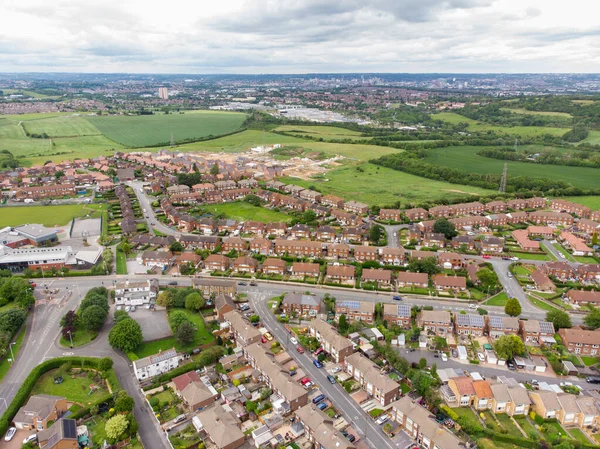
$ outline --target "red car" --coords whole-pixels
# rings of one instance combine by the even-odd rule
[[[318,355],[317,356],[320,354],[324,351],[322,347],[319,347],[316,351],[315,349],[314,355]]]
[[[299,381],[303,385],[307,384],[307,383],[311,382],[311,379],[309,377],[305,377]]]
[[[296,348],[297,352],[301,354],[305,353],[304,352],[304,350],[302,346],[298,345]]]
[[[263,343],[267,343],[267,340],[265,336],[263,335],[261,338],[261,342]]]
[[[491,256],[487,254],[486,254],[482,256],[484,257],[482,258],[487,259],[491,259]]]

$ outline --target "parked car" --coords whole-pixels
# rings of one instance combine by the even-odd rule
[[[474,304],[469,304],[469,308],[474,309],[478,308],[477,307],[477,304],[476,304],[472,303]]]
[[[262,336],[261,337],[261,342],[263,343],[267,343],[267,340],[264,335]]]
[[[238,282],[238,286],[246,286],[249,285],[245,282]]]
[[[349,434],[347,437],[347,438],[351,443],[355,441],[356,437],[352,434]]]
[[[517,257],[511,257],[510,260],[514,261],[518,261],[520,259]]]
[[[456,358],[457,356],[458,358],[458,353],[456,349],[452,349],[452,353],[451,351],[452,357]]]
[[[295,345],[299,344],[298,343],[298,341],[295,337],[291,337],[290,340],[291,343]]]
[[[325,410],[328,406],[326,402],[322,402],[320,403],[319,403],[317,407],[321,410]]]
[[[136,310],[136,306],[134,305],[132,306],[131,307],[131,312],[135,312]]]
[[[250,282],[250,283],[249,285],[254,287],[259,285],[255,282]]]
[[[304,385],[307,383],[311,382],[311,379],[309,377],[305,377],[300,380],[300,382],[303,386]]]
[[[334,367],[332,371],[334,374],[340,372],[341,370],[342,369],[338,366]]]
[[[335,384],[336,383],[336,379],[332,375],[328,375],[327,378],[331,384]]]
[[[509,361],[508,363],[507,361],[507,366],[510,371],[511,369],[511,371],[516,369],[514,363]]]
[[[184,414],[180,414],[182,415],[179,415],[172,421],[176,424],[185,420],[186,419],[186,415]]]
[[[125,312],[129,313],[131,311],[131,307],[130,306],[126,306],[124,310],[125,310]]]
[[[477,356],[480,362],[484,362],[485,361],[485,357],[483,353],[478,353]]]
[[[33,434],[31,435],[30,435],[23,440],[23,444],[27,444],[32,442],[37,441],[38,437],[37,434]]]
[[[264,335],[264,336],[268,341],[272,341],[273,340],[273,336],[268,332],[267,331]]]
[[[383,414],[376,420],[376,424],[379,425],[381,425],[388,421],[389,417],[387,414]]]
[[[11,441],[14,436],[16,433],[17,429],[14,427],[10,427],[6,434],[5,435],[5,441]]]
[[[483,257],[485,259],[491,259],[491,255],[487,254],[484,254]]]
[[[313,398],[312,402],[315,404],[317,404],[325,399],[327,397],[323,394],[321,394]]]
[[[322,347],[320,347],[314,351],[314,355],[318,356],[319,355],[324,351]]]
[[[301,345],[297,345],[296,348],[297,352],[301,354],[305,353],[304,352],[304,348]]]
[[[323,365],[319,360],[315,359],[313,361],[314,366],[319,369],[323,367]]]
[[[444,352],[441,356],[443,362],[444,360],[444,362],[448,361],[448,357]]]
[[[117,311],[121,310],[124,308],[120,305],[117,305],[116,308]]]

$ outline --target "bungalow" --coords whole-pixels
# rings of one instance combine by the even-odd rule
[[[444,291],[461,292],[467,290],[466,282],[466,278],[462,277],[438,274],[433,277],[433,284],[435,288],[439,291]]]
[[[593,255],[593,249],[587,246],[583,240],[577,237],[573,234],[569,232],[564,231],[560,234],[559,238],[565,246],[572,248],[573,255],[578,256],[588,256]]]
[[[235,259],[233,263],[233,270],[240,273],[256,273],[258,266],[258,262],[255,258],[244,256],[242,256]]]
[[[355,246],[354,251],[354,259],[359,262],[372,261],[378,261],[379,257],[379,251],[377,247],[365,246],[364,244],[359,246]]]
[[[484,316],[477,314],[467,314],[455,313],[454,316],[455,332],[459,335],[468,335],[476,337],[479,337],[483,336],[485,329],[485,325]]]
[[[363,269],[362,273],[361,278],[362,283],[375,283],[378,288],[387,288],[392,287],[392,272],[388,270],[378,269]]]
[[[371,324],[374,322],[375,306],[374,302],[367,301],[347,300],[337,300],[335,306],[335,312],[336,316],[345,315],[349,322],[361,321],[365,323]]]
[[[413,209],[408,209],[404,211],[404,214],[410,222],[417,222],[417,221],[426,219],[428,216],[428,211],[422,208],[411,208]]]
[[[228,270],[231,264],[231,262],[229,258],[223,255],[217,254],[211,254],[205,259],[204,264],[205,268],[210,271],[221,271],[223,272]]]
[[[567,348],[569,353],[574,354],[578,354],[590,356],[597,356],[600,352],[600,329],[592,330],[585,330],[578,327],[568,329],[562,328],[558,331],[563,343]]]
[[[392,402],[396,400],[400,395],[400,385],[396,382],[386,375],[381,373],[381,369],[363,355],[359,353],[355,353],[346,357],[344,361],[344,370],[361,385],[362,389],[366,391],[367,395],[384,407],[388,406]]]
[[[552,281],[543,271],[539,269],[535,269],[530,276],[535,286],[538,291],[547,292],[552,292],[556,291],[556,287]]]
[[[286,270],[286,263],[284,260],[276,258],[268,258],[263,261],[262,268],[262,272],[265,274],[270,274],[283,275]]]
[[[316,263],[293,262],[291,270],[291,275],[295,277],[305,277],[305,276],[318,278],[320,274],[320,264]]]
[[[346,357],[354,352],[354,344],[346,338],[338,334],[334,328],[321,319],[317,318],[310,323],[309,328],[309,334],[317,339],[321,344],[322,349],[329,354],[335,363],[340,363],[344,361]]]
[[[401,211],[398,209],[380,209],[379,216],[379,220],[400,222],[401,220]]]
[[[346,266],[342,265],[328,265],[326,273],[326,281],[345,282],[354,282],[355,278],[355,267],[351,265]]]
[[[487,237],[480,241],[480,248],[482,253],[487,254],[501,254],[504,249],[504,240],[500,238],[496,237]]]
[[[308,316],[315,317],[321,310],[322,301],[314,295],[291,293],[287,293],[282,302],[282,309],[286,314],[291,315]]]
[[[566,294],[566,299],[572,303],[577,305],[588,304],[592,304],[596,305],[600,303],[600,291],[591,291],[570,289]]]
[[[423,329],[425,333],[445,337],[453,334],[453,330],[452,326],[450,313],[445,311],[436,311],[422,310],[417,316],[417,326]]]
[[[533,251],[539,251],[540,247],[540,243],[537,241],[533,241],[528,238],[528,234],[527,230],[514,230],[511,234],[516,241],[520,248],[524,251],[532,252]]]
[[[406,271],[407,272],[400,271],[397,275],[397,282],[398,288],[413,288],[411,287],[420,288],[429,288],[428,273],[417,273]]]
[[[388,325],[396,325],[401,327],[405,329],[411,329],[411,306],[404,304],[400,304],[384,303],[383,308],[383,319]]]
[[[554,238],[554,234],[555,228],[547,226],[536,226],[532,225],[527,228],[528,235],[531,236],[541,237],[545,238],[550,239]]]

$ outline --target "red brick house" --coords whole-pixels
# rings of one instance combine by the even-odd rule
[[[341,243],[332,244],[328,245],[327,250],[328,257],[332,257],[340,259],[348,259],[350,255],[350,246],[346,244]]]
[[[355,267],[351,265],[346,266],[342,265],[328,265],[326,272],[326,279],[330,281],[347,282],[353,282],[355,279]]]
[[[323,243],[304,240],[291,240],[275,239],[275,250],[276,254],[281,255],[288,254],[301,257],[303,256],[319,258],[323,256]]]
[[[342,208],[344,204],[344,199],[333,195],[328,194],[330,195],[325,195],[321,200],[321,204],[331,207],[336,208]]]
[[[227,271],[230,266],[230,259],[224,255],[216,254],[211,254],[205,259],[204,264],[205,268],[211,271]]]
[[[565,281],[576,276],[576,271],[572,268],[570,264],[566,262],[546,262],[543,267],[543,269],[548,276],[552,276],[562,281]]]
[[[485,204],[485,210],[494,213],[498,213],[505,212],[507,208],[507,204],[503,201],[492,201]]]
[[[272,241],[267,239],[261,238],[255,238],[250,241],[250,250],[258,254],[267,255],[271,254],[273,245]]]
[[[363,246],[356,246],[354,249],[354,259],[359,262],[370,261],[378,261],[379,257],[379,252],[377,247]]]
[[[488,237],[481,240],[480,244],[481,252],[485,254],[502,254],[504,247],[504,240],[500,238],[496,237]]]
[[[428,216],[428,211],[422,208],[412,208],[414,209],[409,209],[404,211],[404,215],[408,218],[409,221],[414,222],[426,219]]]
[[[465,260],[463,255],[457,253],[447,252],[437,252],[438,260],[438,264],[444,268],[449,267],[453,269],[459,269],[464,268],[465,264]]]
[[[406,251],[402,248],[384,247],[380,249],[380,255],[382,263],[389,265],[397,265],[395,266],[403,265],[406,261]]]
[[[337,300],[335,306],[335,315],[338,317],[344,314],[349,322],[361,321],[370,324],[374,322],[375,306],[375,302],[366,301],[344,300]]]
[[[379,220],[400,222],[401,220],[401,211],[398,209],[380,209],[379,216]]]
[[[444,248],[445,246],[445,237],[443,234],[439,233],[427,233],[424,235],[423,242],[423,246],[430,247],[436,246],[439,248]]]
[[[411,329],[411,306],[404,304],[400,304],[384,303],[383,308],[383,320],[387,322],[388,326],[393,325],[397,325],[405,329]]]
[[[467,290],[466,282],[466,278],[462,277],[438,274],[433,277],[433,284],[435,288],[439,291],[443,291],[462,292]]]
[[[222,240],[222,252],[227,253],[231,251],[244,252],[248,246],[248,242],[244,239],[240,237],[230,237]]]
[[[376,284],[378,288],[387,288],[393,286],[392,279],[392,272],[388,270],[378,269],[363,269],[361,279],[362,283],[371,282]]]
[[[507,201],[507,205],[510,209],[515,210],[527,209],[527,200],[523,199],[513,199]]]
[[[529,214],[529,220],[537,224],[543,224],[541,223],[557,225],[569,226],[573,225],[574,221],[573,216],[567,213],[561,212],[554,212],[536,211]]]
[[[532,272],[530,276],[537,290],[545,292],[552,292],[556,291],[556,287],[549,277],[540,269],[536,269],[536,270]]]
[[[563,343],[571,354],[578,354],[592,356],[596,356],[599,354],[600,342],[600,329],[592,330],[585,330],[578,327],[568,329],[562,328],[558,331]]]
[[[600,291],[594,291],[578,290],[572,289],[567,292],[566,297],[571,303],[580,305],[585,304],[589,304],[598,305],[600,302]]]
[[[552,199],[550,206],[551,210],[558,212],[564,212],[577,215],[581,217],[587,217],[591,214],[591,209],[586,206],[561,199]]]
[[[312,263],[294,262],[292,265],[291,272],[292,276],[301,277],[307,276],[310,277],[319,277],[320,273],[320,265],[317,263]]]
[[[258,261],[251,257],[243,256],[235,259],[233,263],[233,270],[242,273],[256,273],[258,266]]]
[[[428,288],[428,277],[427,273],[423,273],[405,272],[400,271],[397,275],[397,282],[398,288],[409,288],[413,287],[418,288]]]
[[[361,215],[367,214],[369,210],[369,206],[366,204],[354,201],[348,201],[344,203],[344,210],[348,212],[355,213]]]
[[[274,274],[283,275],[286,270],[286,263],[284,260],[276,258],[268,258],[263,261],[262,268],[262,272],[266,274]]]

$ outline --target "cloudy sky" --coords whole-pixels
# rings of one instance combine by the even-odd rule
[[[600,72],[600,28],[598,0],[231,0],[174,0],[158,2],[149,0],[4,0],[0,4],[0,71],[134,72],[139,73],[296,73],[319,72]]]

